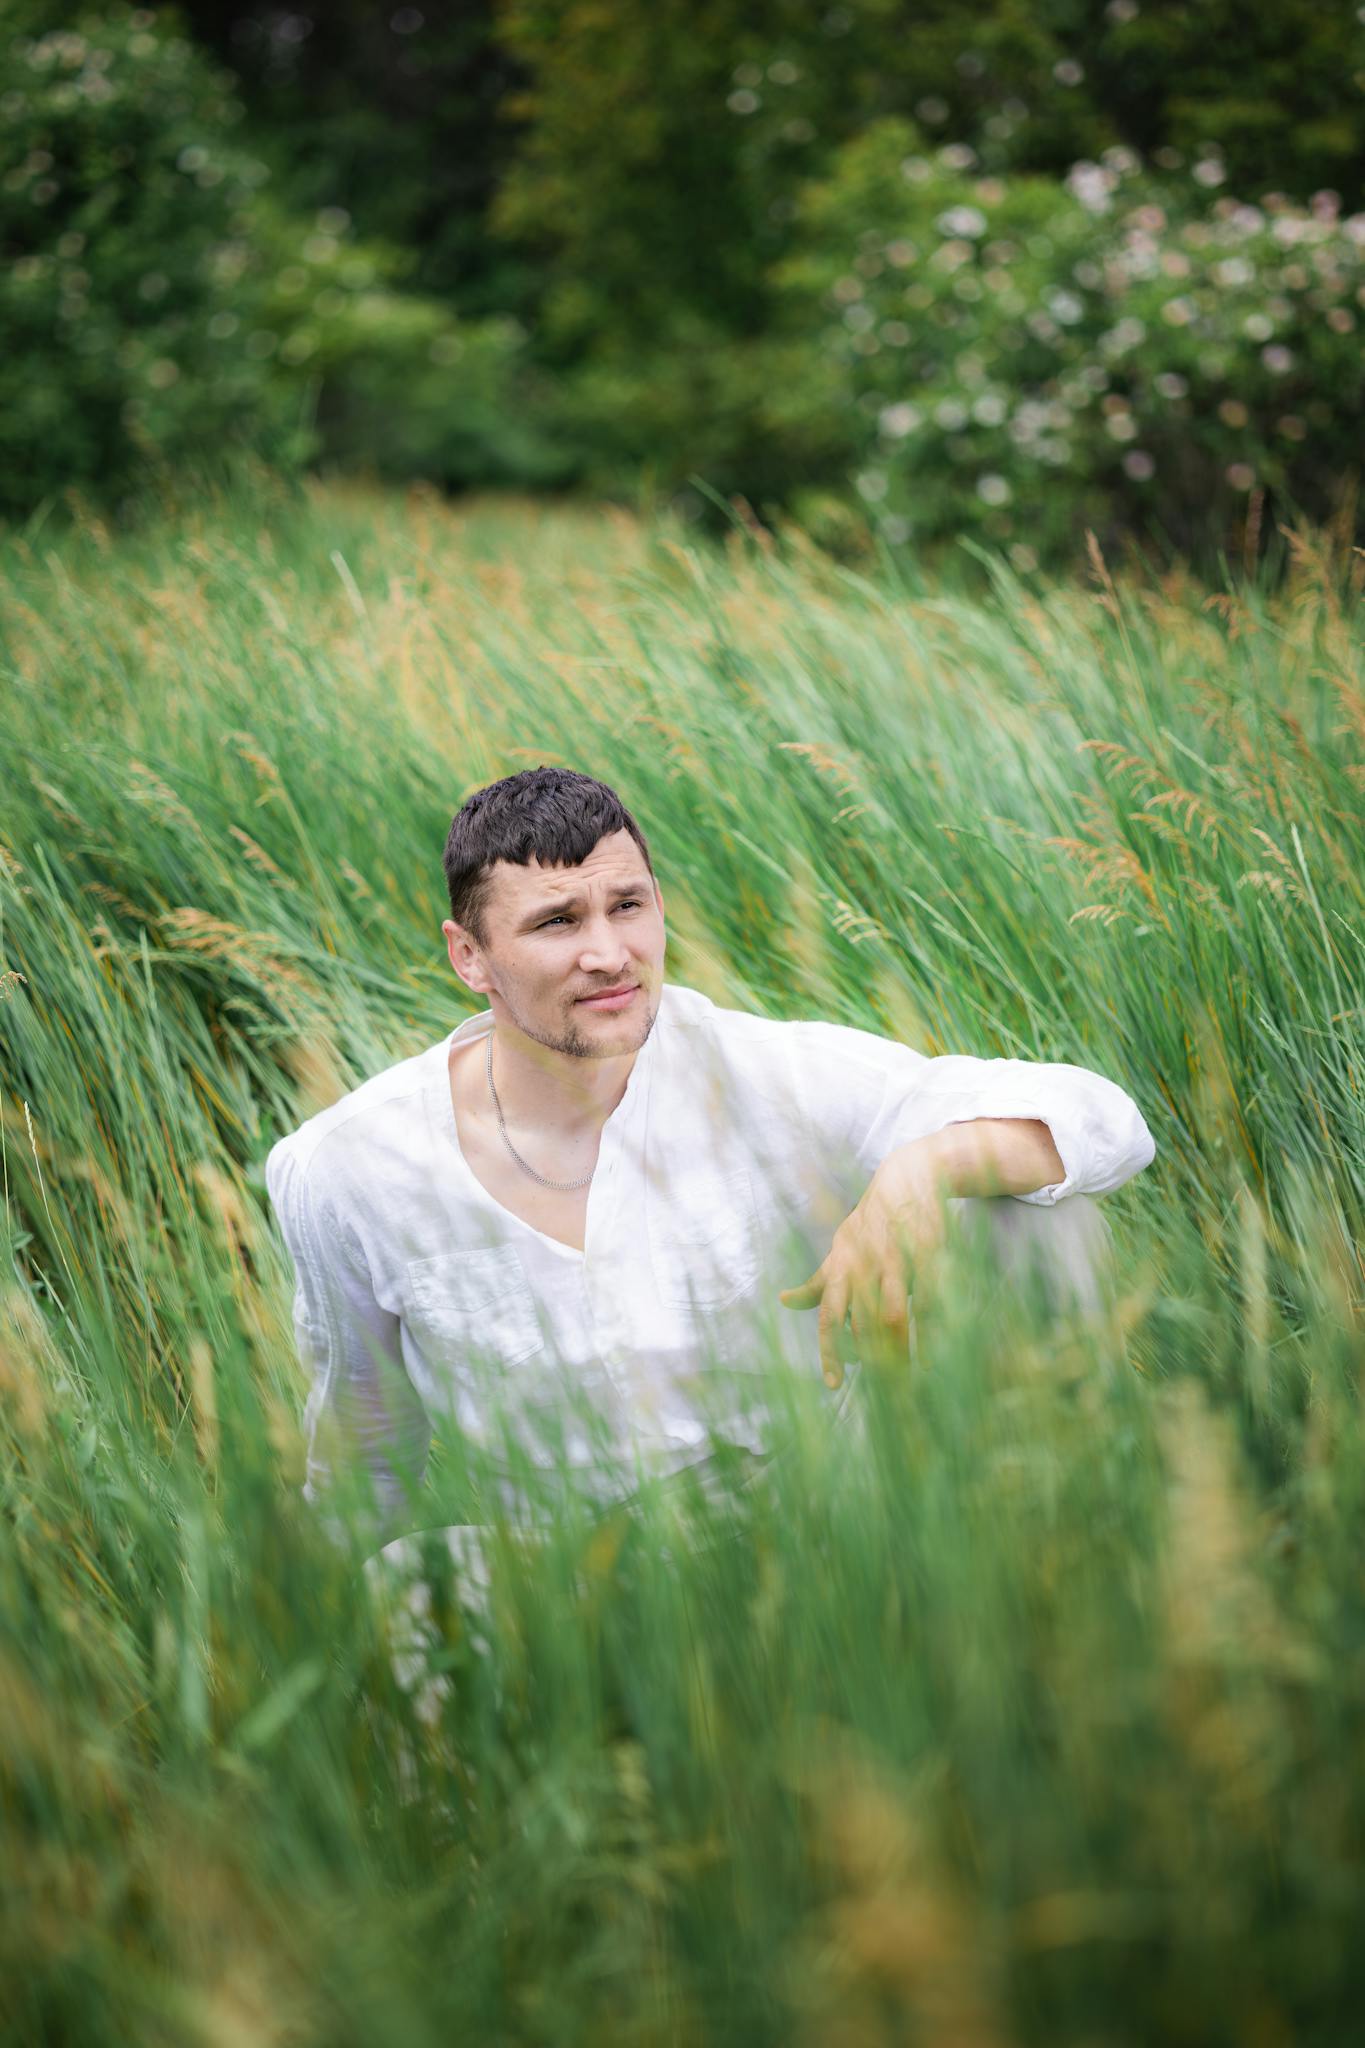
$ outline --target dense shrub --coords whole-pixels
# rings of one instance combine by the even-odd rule
[[[516,424],[515,380],[523,336],[512,321],[461,325],[445,307],[397,291],[406,259],[383,245],[357,242],[344,211],[327,207],[306,221],[286,213],[266,192],[267,171],[234,136],[241,110],[228,75],[212,68],[165,12],[112,7],[58,33],[10,35],[0,48],[0,112],[10,169],[0,182],[0,312],[7,344],[0,370],[0,511],[15,514],[72,482],[116,489],[152,460],[175,461],[250,448],[287,467],[326,454],[455,482],[488,474],[493,458],[534,475],[540,453]]]
[[[827,176],[838,152],[885,117],[914,118],[937,140],[969,143],[989,170],[1062,178],[1072,163],[1120,143],[1162,169],[1194,161],[1211,142],[1220,146],[1233,184],[1250,191],[1269,175],[1299,201],[1326,183],[1353,192],[1365,175],[1365,133],[1359,118],[1365,22],[1335,0],[1283,0],[1256,10],[1232,0],[1113,0],[1087,7],[1061,0],[886,0],[809,7],[794,0],[707,0],[704,8],[651,1],[473,0],[469,15],[494,14],[496,38],[528,75],[509,107],[524,123],[493,208],[493,221],[537,253],[544,275],[540,315],[558,345],[572,342],[597,358],[604,342],[656,349],[680,307],[704,317],[735,341],[762,331],[770,315],[769,271],[791,244],[794,193],[804,179]],[[390,65],[441,66],[449,31],[434,16],[410,35],[390,35]],[[271,69],[322,75],[333,48],[329,31],[271,45]],[[273,13],[269,0],[232,0],[233,12]],[[388,201],[364,199],[350,172],[357,210]],[[196,12],[214,12],[221,0],[196,0]],[[384,41],[366,26],[366,49]]]
[[[356,3],[324,22],[201,0],[188,17],[247,58],[272,134],[242,113],[249,91],[205,56],[172,10],[107,5],[49,33],[40,0],[11,0],[0,45],[0,128],[9,144],[0,190],[0,513],[19,514],[70,483],[119,492],[150,462],[187,463],[249,449],[286,468],[318,460],[446,483],[578,484],[597,491],[685,493],[688,480],[819,521],[826,537],[869,515],[887,537],[920,543],[967,534],[1048,558],[1069,555],[1086,527],[1159,533],[1199,552],[1271,527],[1285,510],[1327,515],[1359,444],[1361,228],[1327,192],[1305,201],[1307,171],[1335,167],[1348,191],[1360,139],[1339,117],[1355,30],[1314,0],[1249,27],[1216,98],[1206,17],[1111,4],[1084,33],[1066,1],[991,0],[963,52],[959,13],[934,0],[906,37],[900,0],[853,12],[717,0],[702,29],[686,10],[490,4],[428,36],[419,8],[374,18]],[[1293,196],[1237,203],[1259,134]],[[1191,71],[1183,97],[1151,83],[1179,50]],[[371,59],[382,77],[361,109],[350,86]],[[401,137],[384,137],[380,104],[412,110]],[[428,179],[420,129],[442,160]]]
[[[1271,193],[1254,206],[1221,194],[1222,164],[1210,154],[1188,176],[1153,179],[1126,150],[1075,167],[1066,181],[983,176],[965,144],[928,151],[912,125],[883,122],[846,148],[831,176],[806,192],[798,248],[782,268],[786,324],[816,334],[827,377],[813,404],[843,422],[862,498],[891,541],[968,534],[1015,545],[1024,561],[1073,548],[1085,527],[1160,532],[1187,546],[1294,508],[1323,515],[1360,442],[1365,386],[1358,327],[1365,298],[1365,214],[1342,219],[1336,194],[1322,193],[1305,209]]]

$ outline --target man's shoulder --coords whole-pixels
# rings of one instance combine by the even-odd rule
[[[760,1057],[782,1047],[804,1061],[829,1057],[881,1066],[887,1057],[907,1050],[895,1040],[866,1028],[819,1018],[777,1018],[764,1013],[722,1006],[699,991],[676,984],[667,984],[665,990],[670,1024],[697,1037],[707,1036],[718,1045],[742,1055],[751,1052]]]
[[[672,987],[667,1013],[670,1034],[666,1084],[691,1103],[709,1080],[723,1091],[719,1099],[737,1119],[756,1113],[779,1125],[805,1126],[821,1098],[837,1099],[853,1085],[860,1096],[881,1084],[883,1066],[873,1036],[818,1020],[781,1018],[718,1003],[693,988]]]
[[[325,1161],[329,1172],[343,1164],[364,1174],[368,1157],[382,1149],[388,1156],[403,1150],[406,1131],[424,1117],[423,1097],[444,1039],[396,1062],[364,1080],[277,1140],[266,1160],[266,1181],[273,1194],[277,1180],[287,1172],[301,1184],[320,1161]]]
[[[662,1011],[672,1030],[695,1037],[707,1037],[722,1045],[741,1047],[760,1046],[791,1032],[790,1022],[757,1012],[722,1005],[696,989],[673,982],[664,986]]]

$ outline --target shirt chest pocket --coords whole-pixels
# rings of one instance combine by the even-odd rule
[[[458,1367],[473,1363],[512,1366],[544,1349],[544,1337],[535,1302],[515,1247],[503,1245],[453,1251],[408,1263],[405,1276],[409,1318],[423,1353],[436,1362]]]
[[[752,1180],[746,1168],[722,1172],[702,1172],[675,1179],[665,1190],[651,1218],[650,1233],[656,1286],[662,1300],[676,1306],[711,1311],[730,1306],[755,1285],[761,1268],[758,1223]]]

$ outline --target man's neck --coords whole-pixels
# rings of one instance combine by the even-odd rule
[[[511,1027],[493,1028],[493,1080],[508,1130],[539,1133],[569,1142],[600,1130],[621,1101],[640,1050],[600,1059],[558,1053]],[[469,1050],[463,1065],[461,1104],[479,1118],[497,1119],[488,1085],[486,1044],[480,1039]]]

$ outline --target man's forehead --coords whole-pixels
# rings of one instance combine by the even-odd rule
[[[547,890],[567,893],[592,883],[646,874],[645,865],[637,844],[627,835],[623,835],[624,845],[601,840],[584,862],[576,864],[542,862],[534,855],[526,864],[496,861],[492,871],[507,894],[514,897],[539,896]]]

